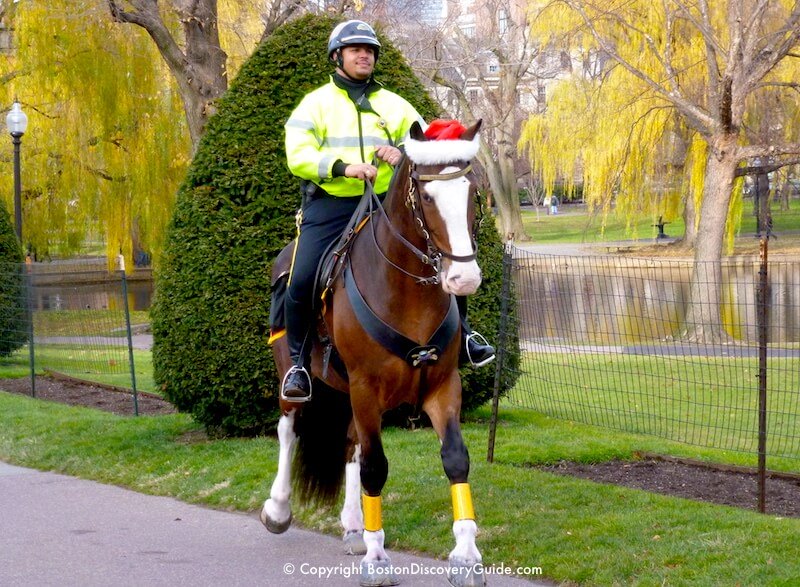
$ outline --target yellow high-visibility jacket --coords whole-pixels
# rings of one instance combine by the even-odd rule
[[[364,182],[355,178],[333,177],[332,169],[335,162],[340,160],[347,164],[373,163],[373,155],[377,147],[384,145],[400,146],[405,139],[413,122],[418,120],[424,129],[425,123],[413,106],[400,96],[381,87],[367,96],[373,111],[359,111],[344,89],[337,87],[332,78],[329,83],[307,94],[293,112],[285,124],[285,144],[289,169],[296,176],[315,183],[333,196],[361,196],[364,192]],[[385,161],[379,161],[377,178],[374,183],[375,192],[379,194],[387,191],[393,170]]]

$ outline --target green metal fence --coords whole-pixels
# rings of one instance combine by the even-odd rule
[[[124,271],[107,271],[104,262],[75,262],[58,263],[0,264],[0,362],[28,362],[31,375],[31,396],[36,396],[35,373],[45,372],[131,392],[131,412],[138,415],[138,399],[130,309],[132,294]]]
[[[771,260],[763,276],[758,258],[730,258],[722,263],[721,302],[717,311],[724,336],[710,343],[696,336],[689,317],[690,281],[694,271],[706,272],[689,260],[624,258],[612,256],[559,256],[535,254],[511,247],[507,256],[508,273],[516,295],[518,322],[503,327],[518,331],[523,353],[517,384],[507,397],[512,404],[564,419],[635,433],[647,434],[694,445],[755,454],[762,448],[768,456],[800,460],[800,261]],[[760,416],[766,415],[765,427],[759,428]],[[703,287],[716,287],[710,277]]]

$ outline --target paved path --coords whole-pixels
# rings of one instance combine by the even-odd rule
[[[360,558],[344,556],[339,539],[293,528],[281,536],[270,535],[254,515],[224,512],[186,504],[170,498],[150,496],[85,480],[0,463],[0,585],[4,587],[152,587],[319,586],[358,586],[357,570]],[[406,571],[401,580],[404,586],[447,586],[443,562],[393,551],[393,563]],[[488,577],[490,587],[527,587],[544,584],[496,575]],[[325,579],[311,574],[313,570],[336,573]]]
[[[652,245],[657,244],[663,246],[676,240],[672,238],[658,240],[651,238],[647,239],[602,242],[582,243],[554,243],[520,242],[512,243],[514,247],[520,251],[536,254],[579,257],[584,256],[608,256],[620,250],[624,250],[636,245]]]

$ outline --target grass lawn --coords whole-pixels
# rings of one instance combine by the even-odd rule
[[[758,358],[704,357],[683,357],[582,353],[523,353],[521,366],[522,374],[508,397],[509,403],[549,414],[555,417],[656,436],[699,446],[711,446],[740,453],[738,464],[755,466],[758,442],[758,413]],[[773,358],[768,361],[768,450],[770,468],[800,472],[800,444],[796,433],[800,428],[800,416],[797,409],[800,385],[800,372],[796,358]]]
[[[654,226],[656,218],[641,218],[630,222],[613,211],[604,219],[601,214],[589,214],[584,206],[572,205],[561,206],[559,215],[548,216],[542,207],[537,209],[525,208],[522,213],[526,233],[537,243],[598,243],[606,241],[619,241],[635,239],[649,239],[657,237],[658,229]],[[771,243],[777,246],[791,236],[794,241],[800,229],[800,201],[792,199],[789,211],[781,211],[773,204],[774,231],[779,237]],[[756,219],[751,212],[752,201],[745,202],[745,209],[739,231],[739,238],[747,244],[752,240],[756,230]],[[684,232],[683,218],[674,218],[665,227],[666,235],[679,238]]]
[[[37,337],[72,336],[126,337],[124,310],[91,309],[83,310],[57,310],[39,311],[34,313],[34,332]],[[149,323],[149,311],[130,311],[130,321],[132,327]]]
[[[541,567],[547,579],[584,585],[721,585],[725,584],[764,585],[791,584],[800,574],[800,520],[775,518],[732,508],[699,503],[549,474],[530,467],[565,459],[588,462],[631,457],[635,449],[725,461],[726,453],[702,450],[647,437],[623,434],[548,418],[530,412],[503,407],[493,466],[485,463],[489,411],[483,408],[463,429],[472,453],[471,481],[480,531],[478,540],[486,563]],[[277,466],[277,442],[274,438],[197,440],[198,427],[187,416],[123,417],[0,393],[0,458],[14,464],[55,471],[230,510],[257,511],[265,498]],[[453,545],[449,491],[439,458],[439,443],[431,430],[388,430],[383,434],[391,471],[384,493],[384,515],[388,546],[445,557]],[[338,510],[296,509],[295,518],[302,526],[338,535]]]

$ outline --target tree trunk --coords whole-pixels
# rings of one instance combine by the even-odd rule
[[[516,190],[516,180],[513,167],[513,159],[493,158],[487,150],[482,149],[479,158],[487,173],[495,205],[496,205],[499,218],[499,231],[503,240],[525,241],[530,240],[525,232],[521,217],[521,209]]]
[[[491,153],[488,149],[481,149],[480,160],[487,172],[500,220],[500,234],[504,240],[525,241],[530,240],[523,227],[515,166],[516,148],[516,136],[514,132],[513,116],[508,116],[486,132],[486,145],[494,145],[495,153]],[[499,91],[493,96],[497,104],[507,111],[513,111],[514,104],[503,102],[503,96],[514,95],[507,90],[503,92]],[[504,78],[507,84],[511,82]]]
[[[785,212],[790,210],[790,201],[792,190],[792,186],[790,182],[786,179],[783,183],[780,190],[780,210]]]
[[[164,22],[156,0],[130,0],[131,11],[124,10],[118,0],[107,0],[112,17],[117,22],[134,24],[144,28],[153,40],[176,81],[182,100],[193,147],[197,146],[209,118],[215,111],[215,101],[227,90],[227,56],[220,46],[217,12],[217,0],[197,0],[190,3],[180,3],[175,10],[179,16],[183,31],[183,50],[178,44],[171,30]]]
[[[735,134],[727,133],[713,138],[706,168],[705,184],[695,247],[694,264],[690,287],[690,302],[684,329],[684,336],[690,340],[703,343],[726,342],[731,339],[724,329],[721,316],[722,288],[722,277],[721,262],[726,223],[738,159]]]
[[[683,218],[685,226],[685,231],[682,240],[682,246],[687,249],[692,249],[695,247],[697,238],[697,214],[695,202],[692,194],[689,194],[684,205]]]

